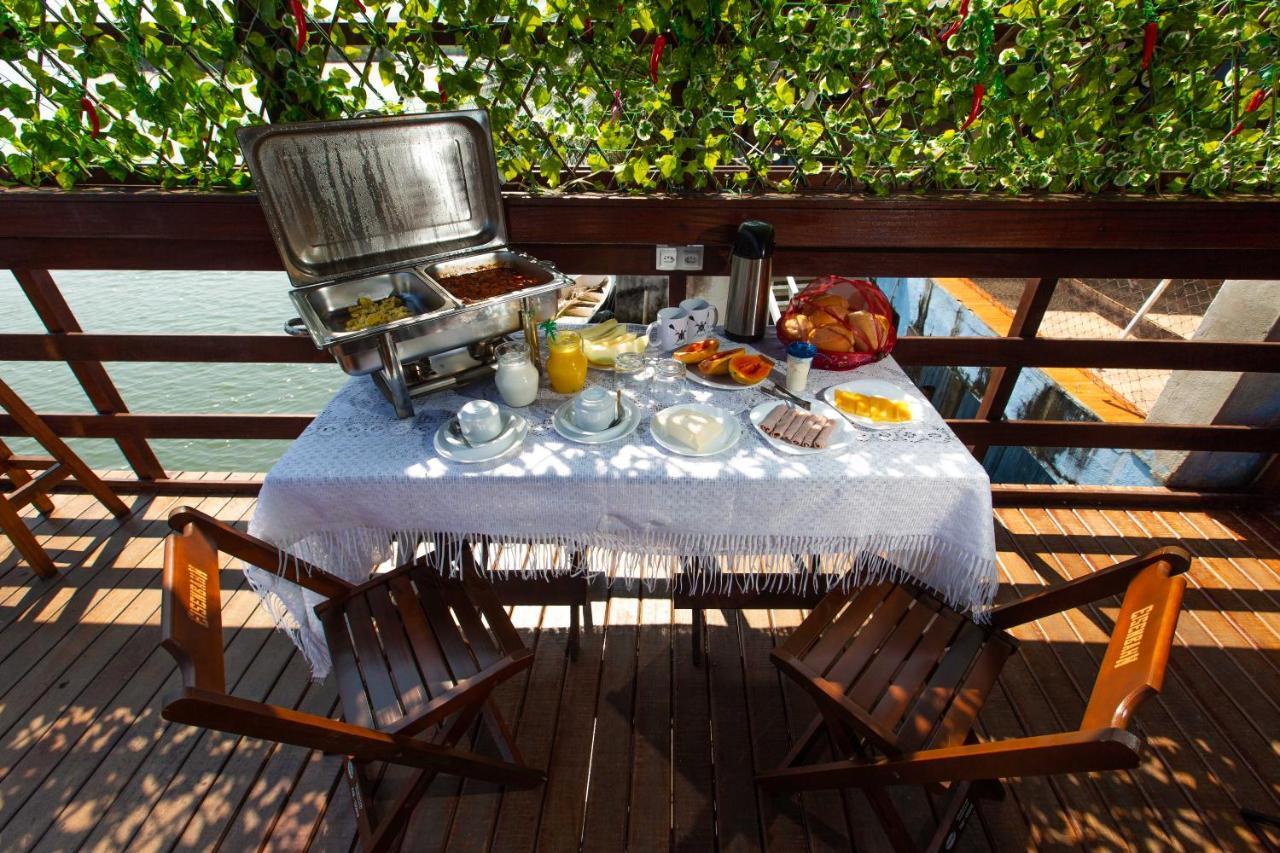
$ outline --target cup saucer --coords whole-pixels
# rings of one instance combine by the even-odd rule
[[[522,443],[528,432],[528,421],[518,414],[503,411],[502,415],[503,419],[503,427],[495,438],[487,442],[470,446],[460,438],[450,433],[448,420],[435,433],[433,443],[435,451],[444,459],[461,463],[477,463],[490,462],[503,456]]]
[[[568,400],[557,409],[553,418],[553,427],[560,436],[568,440],[585,444],[598,444],[611,442],[622,438],[632,433],[639,425],[641,418],[641,412],[634,402],[624,397],[622,401],[623,411],[623,421],[608,429],[594,432],[585,430],[577,426],[573,420],[573,400]]]

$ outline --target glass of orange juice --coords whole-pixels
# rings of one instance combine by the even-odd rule
[[[585,355],[581,336],[574,332],[564,331],[556,334],[554,338],[547,337],[548,355],[545,366],[547,375],[553,390],[562,394],[571,394],[580,391],[585,385],[588,363]]]

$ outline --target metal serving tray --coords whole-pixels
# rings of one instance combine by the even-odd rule
[[[407,269],[426,261],[505,246],[507,236],[497,168],[487,115],[481,110],[257,126],[242,128],[237,134],[280,256],[293,285],[303,286]]]

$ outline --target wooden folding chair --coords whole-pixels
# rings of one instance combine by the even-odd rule
[[[419,559],[356,586],[291,557],[287,578],[327,598],[315,608],[323,625],[342,704],[344,722],[228,695],[224,673],[220,613],[219,551],[280,575],[281,551],[195,510],[183,507],[171,514],[164,562],[162,626],[163,645],[180,665],[184,685],[162,710],[166,720],[347,755],[346,776],[351,787],[363,849],[372,853],[394,844],[419,798],[438,772],[520,788],[533,787],[545,781],[545,774],[525,765],[500,714],[489,698],[495,687],[533,663],[505,611],[481,576],[468,548],[459,553],[461,578],[449,576],[446,566]],[[373,789],[387,764],[415,769],[382,810],[376,806]],[[501,756],[494,759],[456,746],[478,717],[483,720]]]
[[[7,384],[0,380],[0,407],[9,413],[22,431],[41,444],[50,455],[46,457],[22,457],[14,455],[4,443],[0,440],[0,475],[7,476],[15,488],[7,494],[0,490],[0,531],[11,539],[17,550],[38,575],[45,577],[57,576],[56,566],[18,514],[26,505],[34,505],[41,513],[50,514],[54,508],[48,494],[55,485],[70,477],[101,502],[118,519],[130,515],[129,508],[48,426]],[[29,472],[34,470],[41,472],[33,477]]]
[[[922,848],[929,850],[950,849],[973,811],[972,796],[1001,796],[1000,778],[1137,767],[1143,739],[1127,729],[1131,717],[1144,700],[1161,689],[1186,582],[1189,555],[1179,547],[1164,548],[993,609],[989,625],[978,624],[911,584],[889,584],[829,593],[773,655],[776,665],[814,697],[821,712],[778,770],[757,775],[758,785],[781,792],[862,787],[896,850],[917,850],[916,840],[885,789],[889,785],[920,784],[932,795],[946,793],[938,827]],[[1125,596],[1084,715],[1077,731],[983,743],[972,733],[975,720],[1005,663],[1018,645],[1007,629],[1122,592]],[[804,766],[799,762],[824,733],[841,760]]]

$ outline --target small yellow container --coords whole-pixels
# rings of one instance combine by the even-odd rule
[[[571,394],[580,391],[585,385],[588,363],[585,355],[581,336],[574,332],[563,331],[556,334],[555,339],[547,338],[548,354],[546,365],[546,372],[553,390],[562,394]]]

